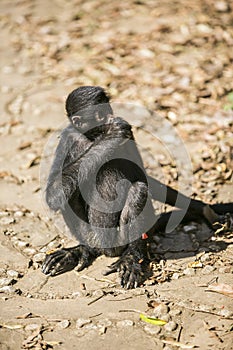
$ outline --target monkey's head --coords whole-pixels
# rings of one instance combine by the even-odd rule
[[[72,124],[79,130],[83,132],[86,132],[97,127],[102,125],[106,123],[108,116],[113,114],[112,108],[109,103],[109,98],[104,89],[98,86],[82,86],[72,91],[68,96],[66,102],[66,108],[67,114]]]

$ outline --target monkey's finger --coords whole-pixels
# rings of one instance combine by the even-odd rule
[[[53,267],[57,262],[58,261],[64,256],[64,252],[61,250],[59,250],[55,252],[46,256],[45,260],[42,265],[42,272],[47,275],[50,274]]]

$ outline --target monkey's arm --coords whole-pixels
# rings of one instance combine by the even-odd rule
[[[93,144],[88,138],[77,130],[70,124],[68,127],[64,129],[60,137],[60,140],[56,150],[53,162],[48,179],[47,183],[46,192],[46,201],[49,207],[53,210],[58,210],[61,206],[65,199],[62,184],[62,169],[75,161],[83,156]]]
[[[50,174],[46,191],[46,200],[49,206],[53,210],[64,209],[65,205],[71,197],[74,192],[78,190],[79,186],[85,181],[88,186],[88,181],[90,178],[92,182],[102,165],[111,159],[113,155],[121,144],[132,138],[131,126],[126,122],[119,118],[114,118],[109,125],[108,131],[92,142],[89,140],[87,144],[83,147],[79,157],[74,154],[73,160],[71,159],[64,164],[64,156],[60,155],[59,152],[62,147],[62,143],[66,140],[61,139],[57,149],[51,173]],[[79,136],[83,143],[82,137],[87,138],[81,134]],[[77,149],[79,149],[79,143],[77,140]]]

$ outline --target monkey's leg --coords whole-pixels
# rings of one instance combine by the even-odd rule
[[[47,275],[54,276],[71,270],[78,265],[78,271],[80,271],[91,264],[95,259],[98,255],[95,250],[83,245],[79,245],[74,247],[61,249],[47,255],[42,265],[42,272]]]
[[[142,210],[145,210],[147,203],[148,190],[147,185],[141,182],[136,182],[130,187],[124,207],[121,214],[120,221],[119,234],[127,247],[122,256],[114,263],[113,263],[105,273],[106,275],[118,271],[121,279],[121,286],[128,289],[135,288],[141,284],[145,279],[144,273],[148,265],[149,261],[147,257],[147,241],[143,238],[148,238],[147,234],[142,231],[148,216],[148,218],[154,218],[152,206],[150,207],[151,203],[149,203],[147,214],[140,217]]]
[[[201,201],[190,198],[177,191],[153,178],[149,176],[148,177],[149,188],[153,199],[157,200],[161,202],[165,203],[183,210],[192,215],[193,214],[200,217],[204,218],[212,225],[217,222],[219,222],[223,219],[218,215],[221,214],[223,215],[229,212],[233,213],[233,203],[209,205]]]

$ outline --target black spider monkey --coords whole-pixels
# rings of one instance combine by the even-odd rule
[[[102,254],[109,256],[119,256],[118,260],[110,266],[106,274],[119,271],[122,286],[128,288],[134,288],[141,284],[144,278],[144,272],[149,263],[148,246],[155,232],[164,230],[170,214],[162,216],[156,220],[151,201],[151,197],[173,206],[177,205],[177,196],[179,195],[179,206],[181,210],[176,212],[184,217],[183,221],[204,217],[211,224],[219,220],[219,215],[229,211],[233,212],[233,205],[215,205],[211,207],[200,201],[188,198],[175,190],[146,175],[142,160],[134,140],[131,125],[121,118],[113,116],[113,112],[109,102],[109,98],[103,88],[94,86],[82,86],[70,93],[66,101],[66,111],[71,124],[62,132],[48,180],[46,190],[46,200],[49,207],[55,211],[60,210],[67,225],[72,233],[80,242],[78,246],[62,249],[47,255],[42,267],[43,272],[52,276],[73,269],[76,265],[79,271],[91,264],[96,257]]]

